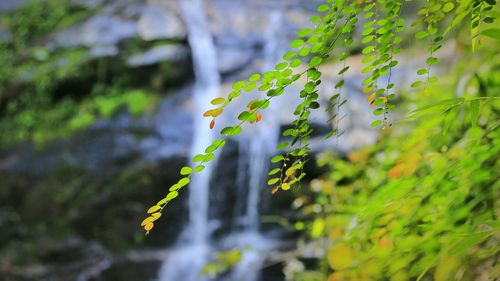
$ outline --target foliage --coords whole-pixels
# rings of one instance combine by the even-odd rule
[[[108,62],[103,58],[97,59],[89,58],[87,47],[78,47],[67,49],[56,49],[47,47],[45,38],[52,33],[81,21],[96,11],[77,6],[72,3],[62,0],[36,1],[27,3],[20,8],[2,16],[0,23],[2,28],[10,31],[11,38],[0,42],[0,117],[2,121],[0,125],[0,144],[7,145],[22,141],[33,141],[38,145],[57,138],[65,137],[86,128],[100,118],[110,118],[121,108],[125,107],[132,115],[136,116],[146,111],[156,100],[158,95],[154,92],[147,90],[137,90],[139,83],[130,82],[132,74],[112,73],[124,65],[114,63],[110,57]],[[107,72],[116,74],[109,78],[105,77]]]
[[[135,117],[145,112],[155,101],[157,96],[153,93],[142,90],[127,90],[117,87],[113,88],[101,87],[98,91],[81,101],[77,101],[70,99],[66,99],[59,101],[56,105],[49,108],[40,108],[30,107],[20,111],[8,117],[9,121],[0,123],[0,131],[10,132],[10,136],[6,136],[1,140],[7,143],[20,140],[33,139],[38,145],[42,145],[46,142],[53,139],[67,136],[86,128],[91,125],[99,118],[112,118],[119,109],[124,108]],[[105,90],[105,94],[99,94],[100,90]],[[57,127],[53,126],[57,123]]]
[[[214,152],[223,147],[226,138],[241,133],[244,123],[257,123],[274,97],[284,94],[287,87],[304,77],[307,81],[298,95],[304,100],[296,107],[293,127],[282,133],[288,140],[277,147],[288,152],[272,158],[271,163],[280,163],[281,167],[271,170],[268,184],[273,187],[272,192],[291,190],[304,178],[303,166],[309,151],[308,141],[312,132],[308,119],[312,110],[319,109],[317,86],[321,84],[321,65],[327,60],[336,59],[343,65],[326,109],[332,117],[333,129],[329,136],[339,137],[340,107],[349,101],[342,95],[344,75],[350,68],[345,61],[351,55],[347,50],[357,38],[353,35],[362,19],[361,38],[365,78],[362,83],[364,93],[379,119],[371,123],[372,127],[382,126],[384,136],[376,146],[350,154],[348,162],[333,156],[326,156],[319,162],[333,171],[328,177],[311,182],[312,196],[296,199],[313,204],[299,204],[310,220],[296,222],[297,230],[306,227],[310,233],[308,240],[318,243],[324,252],[320,269],[296,276],[294,280],[471,280],[498,276],[497,260],[499,239],[497,220],[499,192],[498,177],[500,148],[498,130],[498,48],[489,48],[487,42],[497,43],[500,29],[488,27],[499,17],[494,0],[428,0],[418,9],[416,21],[409,27],[402,18],[404,3],[390,0],[364,1],[337,0],[320,5],[317,10],[322,15],[311,18],[314,28],[298,30],[297,37],[290,45],[294,51],[287,52],[272,72],[252,74],[247,80],[236,82],[227,98],[216,98],[204,116],[213,119],[209,128],[214,128],[217,119],[228,105],[242,94],[256,89],[266,93],[266,97],[252,101],[238,117],[238,124],[221,129],[222,138],[215,141],[205,152],[192,158],[195,168],[185,167],[181,169],[182,178],[169,189],[169,194],[148,210],[149,215],[142,223],[147,235],[167,204],[178,196],[181,188],[189,184],[191,175],[202,171],[205,163],[215,159]],[[467,66],[478,71],[462,74],[468,79],[464,88],[465,96],[457,96],[450,89],[450,77],[439,82],[433,68],[439,61],[436,53],[452,30],[466,22],[470,19],[470,48],[477,51],[482,42],[485,48],[474,58],[491,62],[487,67]],[[424,67],[416,70],[418,80],[411,83],[412,95],[396,96],[396,91],[403,91],[406,85],[394,85],[391,76],[398,63],[395,55],[401,52],[402,39],[398,34],[408,28],[415,28],[415,37],[423,42],[428,52]],[[397,97],[414,108],[408,118],[417,120],[409,124],[400,123],[394,130],[388,118]],[[332,50],[341,42],[344,50],[337,53]],[[457,38],[463,34],[456,31]]]
[[[238,249],[233,249],[227,251],[217,252],[214,256],[214,261],[205,265],[203,268],[202,273],[213,278],[222,274],[228,271],[242,260],[242,252]]]
[[[60,26],[62,21],[66,18],[66,14],[69,10],[69,6],[65,5],[63,1],[53,0],[47,1],[34,1],[22,7],[6,19],[7,24],[12,31],[12,39],[15,49],[19,51],[26,47],[28,43],[40,37],[40,36],[51,32]]]
[[[299,198],[302,202],[311,202],[300,207],[304,216],[311,219],[308,223],[309,241],[315,241],[328,249],[324,254],[331,270],[323,272],[322,280],[476,280],[481,277],[490,280],[498,275],[495,260],[500,250],[497,218],[500,186],[496,180],[500,175],[498,157],[500,150],[498,122],[500,103],[491,99],[480,101],[480,112],[477,116],[473,105],[456,107],[457,101],[453,103],[445,102],[428,111],[424,118],[415,119],[416,124],[402,124],[397,128],[388,131],[376,146],[351,153],[346,160],[327,153],[320,158],[319,164],[329,167],[330,173],[310,183],[311,193]],[[486,98],[495,96],[494,91],[500,87],[498,73],[493,71],[470,79],[466,96],[478,94]],[[443,98],[453,96],[448,82],[435,87]],[[458,110],[452,114],[452,120],[465,120],[448,123],[450,106]],[[481,83],[475,84],[477,77],[481,77]],[[498,60],[496,64],[490,71],[498,67]],[[447,134],[442,135],[447,126]]]
[[[289,190],[294,185],[299,185],[305,174],[303,170],[304,163],[310,149],[308,143],[312,130],[308,122],[311,111],[319,108],[318,97],[318,87],[321,83],[320,65],[328,59],[334,58],[344,63],[344,67],[339,73],[340,78],[330,99],[330,105],[327,109],[337,125],[329,135],[333,136],[342,134],[338,130],[338,123],[342,117],[337,113],[347,100],[342,97],[343,75],[349,69],[344,60],[351,55],[347,51],[332,54],[333,47],[342,42],[345,48],[349,47],[355,39],[353,34],[360,19],[368,19],[361,29],[363,48],[361,52],[364,56],[363,62],[368,65],[362,71],[369,74],[363,82],[363,91],[367,96],[368,101],[375,106],[374,115],[383,117],[370,124],[374,127],[381,126],[385,128],[390,126],[387,116],[394,106],[391,102],[397,96],[392,92],[395,85],[391,81],[392,70],[398,63],[395,57],[402,49],[398,47],[402,39],[396,34],[406,28],[404,21],[400,16],[402,5],[401,1],[387,0],[367,1],[329,0],[317,7],[318,14],[309,20],[315,25],[313,29],[307,28],[297,31],[297,39],[289,43],[292,50],[283,55],[283,61],[275,65],[275,69],[262,74],[254,72],[247,80],[234,83],[230,94],[225,98],[217,98],[212,101],[213,108],[205,112],[204,116],[213,119],[209,128],[214,128],[217,118],[231,102],[242,94],[257,89],[267,94],[264,98],[255,100],[247,105],[248,109],[242,112],[238,117],[239,122],[235,125],[224,128],[220,131],[222,138],[216,140],[201,154],[194,156],[192,160],[194,168],[186,167],[181,170],[182,177],[177,183],[170,187],[168,195],[148,210],[149,215],[141,224],[148,234],[166,205],[178,196],[181,188],[189,184],[191,175],[203,171],[205,163],[215,159],[215,152],[224,146],[228,137],[240,134],[245,123],[257,123],[262,117],[260,112],[266,109],[274,97],[284,94],[287,87],[303,77],[308,81],[298,95],[304,100],[296,108],[294,114],[296,118],[292,128],[284,131],[283,136],[291,140],[278,145],[279,150],[287,150],[287,154],[274,157],[271,162],[280,163],[282,167],[270,171],[269,175],[274,177],[267,182],[273,187],[273,193],[282,190]],[[452,21],[451,28],[457,25],[467,16],[472,16],[473,28],[478,28],[476,23],[477,17],[487,24],[494,22],[494,7],[497,3],[492,0],[470,0],[457,3],[451,0],[427,0],[425,6],[418,9],[416,26],[424,29],[415,33],[418,39],[428,39],[429,56],[426,60],[426,67],[417,71],[417,75],[422,75],[426,78],[412,83],[412,87],[424,86],[423,93],[428,95],[430,84],[436,82],[437,78],[431,75],[431,66],[438,63],[438,58],[433,55],[440,48],[444,33],[439,33],[438,24],[451,17]],[[481,32],[475,30],[472,34],[474,43]],[[298,67],[305,63],[305,70]],[[388,78],[385,82],[381,81],[384,76]]]

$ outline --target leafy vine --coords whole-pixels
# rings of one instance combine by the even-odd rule
[[[282,61],[275,65],[274,70],[250,75],[248,79],[234,83],[231,91],[226,98],[215,98],[210,102],[214,107],[205,112],[204,116],[211,119],[210,128],[214,130],[217,119],[232,102],[244,93],[248,93],[256,90],[267,93],[265,98],[252,100],[238,116],[236,125],[223,128],[220,132],[222,137],[212,142],[202,154],[195,155],[191,161],[196,164],[192,167],[183,167],[180,171],[181,179],[169,188],[167,195],[146,211],[148,215],[141,223],[147,234],[154,226],[155,221],[160,218],[163,210],[171,201],[178,197],[181,189],[189,184],[192,175],[204,171],[205,164],[216,158],[214,153],[225,146],[227,138],[242,133],[244,123],[256,124],[262,119],[261,112],[269,106],[273,98],[285,94],[285,89],[305,76],[306,82],[299,94],[302,101],[294,110],[295,118],[291,128],[284,131],[283,135],[291,140],[278,144],[278,150],[289,150],[283,155],[277,155],[271,159],[271,163],[280,163],[281,167],[272,169],[268,175],[272,177],[267,183],[273,187],[273,194],[279,190],[290,190],[294,184],[299,184],[305,175],[303,168],[310,149],[308,143],[313,131],[308,121],[311,111],[320,108],[318,86],[322,84],[320,66],[332,56],[333,49],[341,37],[345,50],[339,54],[338,59],[342,64],[342,68],[338,73],[340,79],[335,86],[326,109],[335,120],[332,131],[327,136],[339,136],[340,109],[347,101],[347,97],[342,97],[342,89],[345,83],[344,74],[350,68],[345,61],[351,54],[346,50],[353,44],[355,31],[358,21],[369,19],[363,25],[361,42],[364,46],[361,52],[364,56],[362,62],[367,65],[362,72],[368,75],[362,83],[368,102],[376,107],[373,114],[382,118],[372,122],[371,127],[388,126],[388,114],[395,106],[389,102],[396,96],[391,91],[395,86],[391,79],[393,69],[398,63],[394,56],[400,52],[401,37],[396,35],[404,29],[404,21],[401,16],[403,2],[395,0],[327,0],[317,7],[318,14],[309,19],[315,28],[305,28],[297,31],[297,38],[289,44],[293,50],[285,53]],[[417,70],[417,74],[426,78],[412,83],[411,87],[423,87],[424,94],[429,91],[428,85],[438,79],[431,75],[431,67],[440,61],[434,53],[441,48],[444,35],[470,15],[471,23],[472,47],[476,48],[478,35],[496,38],[500,37],[498,29],[482,29],[480,23],[491,23],[495,19],[494,12],[495,0],[466,0],[457,2],[453,0],[427,0],[425,6],[416,12],[419,17],[413,26],[424,25],[424,30],[417,31],[415,35],[418,39],[427,39],[429,54],[425,62],[426,66]],[[446,18],[449,13],[453,19],[446,30],[441,34],[439,25]],[[379,88],[380,78],[387,76],[385,86]],[[306,61],[305,69],[300,67]]]

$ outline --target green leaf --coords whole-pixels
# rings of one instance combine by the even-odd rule
[[[300,54],[298,55],[304,57],[309,55],[310,53],[310,48],[305,47],[301,49],[300,49],[298,53]]]
[[[246,92],[250,92],[255,89],[256,85],[256,83],[252,82],[248,84],[247,84],[244,89],[245,89]]]
[[[443,127],[442,134],[445,135],[448,131],[450,127],[455,120],[456,115],[455,113],[457,109],[458,108],[453,108],[446,110],[444,113]]]
[[[290,67],[295,68],[301,65],[302,61],[299,59],[293,59],[290,63]]]
[[[242,129],[240,126],[235,126],[233,127],[227,127],[221,130],[221,134],[224,135],[230,136],[234,136],[240,133],[241,133]]]
[[[293,41],[290,44],[291,48],[300,48],[305,42],[301,39],[297,39]]]
[[[192,173],[192,168],[185,166],[184,168],[183,166],[180,172],[181,175],[188,175]]]
[[[419,87],[425,84],[423,81],[416,81],[412,83],[411,86],[413,88]]]
[[[199,154],[195,155],[192,159],[193,162],[202,162],[204,160],[205,156],[204,154]]]
[[[238,117],[239,120],[244,121],[251,122],[256,120],[256,115],[255,113],[251,113],[247,111],[243,111]]]
[[[480,107],[480,100],[472,100],[470,103],[470,108],[471,120],[472,126],[477,126],[478,121],[479,117]]]
[[[500,40],[500,28],[490,28],[492,29],[487,29],[482,31],[480,34],[484,36],[485,36],[498,40]]]
[[[194,172],[198,173],[204,170],[205,168],[205,166],[203,165],[199,165],[194,168]]]
[[[297,36],[300,37],[304,37],[308,36],[311,32],[311,29],[307,28],[303,29],[302,29],[297,32]]]
[[[319,5],[317,8],[317,10],[320,14],[321,13],[328,11],[330,7],[330,5],[326,4],[321,4],[323,5]]]
[[[320,105],[319,103],[314,101],[315,102],[310,102],[312,103],[308,106],[312,109],[317,109],[321,106]]]
[[[288,63],[286,62],[282,62],[278,64],[277,64],[275,68],[275,69],[279,71],[282,70],[288,66]]]
[[[268,185],[272,185],[276,183],[281,179],[279,178],[272,178],[274,179],[270,179],[267,183]]]
[[[341,71],[340,70],[338,74],[341,75],[345,73],[349,68],[349,66],[345,66]]]
[[[239,82],[235,82],[232,86],[233,89],[236,90],[241,90],[246,84],[246,82],[244,81],[237,81]]]
[[[373,46],[369,46],[365,47],[362,51],[362,54],[368,54],[374,51],[375,49],[375,47]]]
[[[280,168],[276,168],[272,170],[267,174],[270,176],[274,175],[281,171],[281,170]]]
[[[292,59],[297,55],[296,52],[288,51],[290,52],[285,53],[285,55],[283,57],[284,60],[288,60]]]
[[[253,82],[257,81],[261,78],[261,74],[257,73],[255,73],[251,75],[248,80],[251,82]]]
[[[433,65],[438,63],[439,61],[439,59],[435,57],[429,57],[428,59],[427,57],[426,63],[430,65]]]
[[[422,39],[427,37],[428,36],[428,32],[424,31],[420,31],[416,33],[415,36],[418,39]]]
[[[442,10],[443,8],[443,12],[447,13],[451,11],[452,9],[453,11],[454,5],[452,2],[448,2],[444,4]]]
[[[165,198],[168,201],[170,201],[176,198],[177,196],[178,198],[179,193],[176,191],[173,191],[169,192]]]
[[[273,163],[276,163],[281,161],[285,159],[284,158],[282,155],[277,155],[275,156],[271,159],[272,164]]]
[[[185,178],[180,179],[177,183],[170,188],[169,191],[174,191],[178,190],[183,187],[190,183],[190,179],[187,177],[183,177]]]
[[[321,21],[321,17],[319,16],[314,16],[310,18],[310,22],[315,24]]]
[[[314,68],[319,66],[321,63],[323,59],[321,57],[317,56],[316,56],[311,59],[309,65],[310,63],[310,67],[314,67]]]
[[[425,68],[420,68],[422,69],[418,69],[417,72],[418,75],[423,75],[428,73],[427,69]]]
[[[286,148],[290,145],[289,144],[288,142],[282,142],[284,143],[280,143],[277,147],[278,150],[281,150]]]
[[[372,127],[376,127],[382,124],[382,120],[377,120],[373,122],[369,125]]]
[[[378,108],[374,110],[373,113],[375,116],[378,116],[383,114],[384,113],[384,109],[382,108]]]

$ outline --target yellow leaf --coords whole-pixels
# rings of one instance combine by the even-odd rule
[[[281,185],[281,189],[285,190],[289,190],[291,188],[290,184],[286,183],[284,183]]]
[[[154,225],[152,222],[147,224],[144,226],[144,228],[147,232],[148,234],[149,232],[154,226]]]
[[[364,87],[362,90],[363,94],[366,94],[370,92],[375,88],[373,87]]]
[[[155,205],[150,208],[149,209],[147,212],[149,214],[153,213],[161,209],[161,207],[157,205]]]
[[[160,219],[161,213],[158,212],[156,213],[151,214],[151,217],[153,217],[153,221],[157,220],[159,217]]]
[[[338,270],[342,270],[347,268],[350,267],[353,261],[354,256],[352,251],[349,247],[345,245],[340,244],[330,249],[328,253],[328,260],[329,264],[333,269]]]
[[[220,116],[218,115],[222,114],[223,110],[222,108],[216,108],[218,109],[214,109],[213,112],[212,116],[215,117]]]
[[[291,168],[288,168],[285,173],[288,177],[294,174],[295,172],[295,168],[294,170],[291,166]]]
[[[339,272],[335,272],[333,273],[329,276],[327,281],[343,281],[347,279],[344,278],[344,274],[343,274]]]
[[[209,110],[204,113],[203,116],[206,117],[216,117],[220,115],[221,113],[222,115],[223,109],[221,108],[217,108],[215,109]]]
[[[460,261],[457,257],[453,256],[445,256],[440,259],[439,264],[438,264],[434,273],[434,277],[435,281],[440,281],[455,280],[455,276],[457,272],[460,265]]]
[[[374,93],[370,94],[367,98],[367,101],[370,102],[371,102],[375,99],[376,95],[376,93]]]
[[[311,230],[311,234],[312,238],[318,238],[322,236],[324,232],[325,224],[324,220],[320,218],[318,218],[314,220]]]
[[[209,117],[213,115],[212,114],[213,110],[209,110],[205,112],[204,112],[203,116],[205,117]]]
[[[152,217],[150,216],[148,217],[142,221],[141,226],[144,226],[148,224],[153,222],[155,219]]]
[[[216,98],[212,100],[211,103],[212,105],[216,105],[224,103],[225,99],[223,98]]]

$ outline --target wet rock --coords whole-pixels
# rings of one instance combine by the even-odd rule
[[[179,16],[174,13],[171,9],[156,5],[145,5],[142,9],[139,19],[137,23],[138,24],[139,36],[146,41],[160,39],[183,39],[187,37],[186,30],[184,24],[180,21]]]
[[[97,46],[93,46],[90,50],[88,54],[88,57],[92,59],[93,58],[99,57],[116,56],[119,54],[119,50],[117,46],[115,45],[99,45]]]
[[[228,75],[243,69],[250,64],[255,55],[253,48],[243,48],[232,46],[224,47],[226,46],[219,46],[217,49],[218,62],[218,66],[219,72],[223,75]]]
[[[0,12],[7,12],[12,11],[22,6],[22,5],[26,4],[27,0],[11,0],[7,1],[1,1],[0,4]]]
[[[134,55],[129,58],[127,62],[128,65],[134,67],[148,65],[156,64],[163,61],[178,62],[186,62],[188,53],[185,46],[179,45],[166,45],[162,46],[158,46],[139,54]]]
[[[123,257],[117,259],[111,262],[93,274],[84,279],[87,281],[110,281],[121,280],[125,281],[148,280],[156,280],[162,262],[168,254],[165,252],[156,252],[142,251],[140,252],[136,252],[130,253]],[[85,281],[81,278],[77,281]]]
[[[182,40],[186,38],[186,31],[184,25],[179,17],[173,10],[172,3],[165,6],[152,5],[141,1],[112,1],[106,4],[102,10],[97,14],[92,16],[83,22],[67,29],[56,33],[53,38],[49,43],[49,48],[67,48],[81,46],[91,47],[116,45],[126,39],[136,38],[137,37],[147,41],[161,39]],[[90,6],[96,6],[100,4],[98,1]]]

